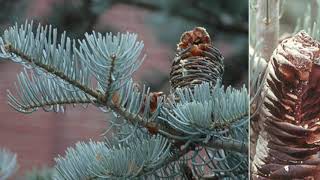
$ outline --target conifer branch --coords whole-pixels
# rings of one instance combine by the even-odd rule
[[[223,149],[230,150],[236,152],[238,152],[244,154],[248,154],[248,144],[243,142],[238,141],[233,139],[226,139],[224,140],[220,139],[216,139],[212,141],[210,141],[207,143],[202,143],[203,146],[218,149]]]
[[[102,109],[111,110],[117,117],[123,118],[124,124],[120,123],[119,119],[110,122],[115,128],[112,135],[113,139],[102,142],[78,143],[75,148],[68,148],[65,157],[56,158],[57,163],[55,176],[59,179],[83,179],[154,177],[184,175],[175,172],[182,168],[181,164],[190,161],[192,166],[193,175],[197,177],[206,176],[202,169],[208,166],[213,169],[218,177],[227,176],[233,177],[236,170],[242,171],[246,170],[247,143],[248,95],[245,87],[239,90],[229,87],[225,89],[220,83],[223,70],[223,58],[220,52],[210,44],[210,39],[204,28],[196,28],[197,33],[193,34],[202,37],[201,41],[207,43],[203,46],[198,44],[194,46],[189,59],[183,59],[189,61],[195,61],[194,56],[200,53],[203,57],[193,66],[202,68],[206,67],[205,62],[209,62],[211,69],[206,69],[202,72],[197,71],[202,78],[197,79],[192,86],[181,87],[177,86],[172,94],[167,98],[161,93],[150,92],[150,88],[145,87],[138,89],[132,79],[132,74],[141,64],[143,60],[139,59],[144,43],[136,41],[136,35],[127,33],[115,36],[111,34],[85,34],[86,39],[78,42],[72,41],[63,34],[60,44],[57,44],[57,29],[38,26],[37,33],[32,33],[32,24],[24,26],[11,28],[4,33],[3,39],[0,37],[1,51],[0,56],[7,58],[24,65],[30,70],[31,76],[26,69],[18,77],[17,99],[9,92],[9,104],[19,111],[25,110],[28,112],[39,107],[79,103],[94,104]],[[201,151],[206,151],[206,158],[200,157]],[[219,158],[218,162],[213,162],[213,158]],[[204,72],[212,72],[211,77]],[[195,72],[189,68],[188,73]],[[188,152],[193,153],[190,158]],[[185,47],[182,42],[181,48]]]
[[[17,155],[5,149],[0,148],[0,178],[1,180],[5,180],[11,176],[17,169],[18,168],[17,161]]]
[[[146,129],[150,129],[167,137],[167,131],[166,135],[160,132],[166,132],[169,128],[164,128],[159,124],[152,123],[138,115],[131,114],[124,109],[115,105],[111,103],[107,103],[107,95],[104,95],[94,90],[89,88],[77,81],[69,78],[69,77],[63,74],[63,72],[56,71],[53,67],[43,64],[33,60],[29,57],[18,50],[14,48],[10,45],[6,45],[5,47],[8,52],[16,54],[30,63],[34,63],[37,66],[45,70],[49,73],[51,73],[77,87],[84,92],[91,96],[95,98],[98,104],[105,105],[107,104],[108,107],[121,116],[125,117],[125,119],[133,124],[138,123],[141,127],[145,127]],[[221,140],[217,140],[210,143],[207,147],[224,148],[233,151],[241,152],[242,153],[246,153],[245,149],[247,148],[247,145],[245,144],[238,143],[234,141],[229,142],[225,142]],[[64,104],[64,102],[60,102],[56,104]],[[179,132],[171,132],[170,133],[176,134]],[[109,82],[110,85],[113,82]],[[83,103],[88,103],[86,102],[80,102]],[[47,105],[52,105],[51,103]],[[73,102],[68,102],[71,103]]]
[[[28,62],[32,64],[34,64],[40,68],[41,68],[49,73],[50,73],[75,86],[84,92],[90,95],[96,99],[98,100],[98,102],[103,104],[105,101],[104,96],[100,93],[99,92],[89,88],[84,85],[78,81],[70,78],[62,72],[61,71],[57,71],[56,68],[53,67],[49,65],[43,64],[38,61],[33,60],[32,58],[25,54],[20,51],[12,46],[11,44],[7,44],[6,46],[5,44],[5,48],[8,53],[12,53],[18,56],[19,56]]]
[[[38,62],[33,60],[29,57],[21,52],[17,49],[14,48],[10,45],[6,45],[5,47],[8,52],[16,54],[30,63],[34,63],[37,66],[45,70],[50,73],[51,73],[77,87],[81,90],[88,94],[96,99],[99,104],[106,105],[106,101],[107,99],[106,95],[104,95],[96,91],[85,86],[79,82],[70,78],[62,73],[63,72],[56,71],[54,68],[44,64],[42,64]],[[121,116],[125,117],[125,119],[132,123],[137,123],[141,126],[146,128],[148,129],[153,128],[157,129],[154,131],[159,132],[159,130],[163,130],[165,131],[168,129],[166,128],[161,127],[161,124],[157,124],[150,122],[138,115],[135,115],[131,114],[124,109],[115,105],[111,103],[108,103],[108,107]],[[248,145],[244,145],[240,143],[233,142],[226,142],[219,140],[221,141],[216,141],[212,142],[207,146],[212,147],[214,147],[225,148],[232,151],[236,151],[240,152],[245,153],[243,146],[245,147]],[[167,134],[161,134],[163,135],[167,137],[168,137]],[[60,102],[59,104],[64,104],[64,102]],[[88,103],[86,102],[81,102],[84,103]],[[51,105],[53,104],[49,104],[47,105]],[[71,103],[73,102],[68,102]]]

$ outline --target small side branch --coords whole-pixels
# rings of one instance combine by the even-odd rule
[[[71,84],[75,86],[87,94],[91,95],[93,97],[99,101],[97,102],[104,102],[104,96],[100,93],[94,90],[87,87],[78,81],[70,78],[60,71],[58,71],[53,67],[49,65],[43,64],[39,62],[35,61],[30,57],[12,46],[13,45],[7,44],[5,47],[6,51],[10,53],[12,53],[20,57],[29,63],[33,64],[42,69],[43,69],[49,73],[54,75]]]
[[[115,64],[116,57],[117,56],[113,55],[111,57],[112,60],[110,70],[108,76],[107,88],[108,88],[105,93],[106,98],[105,98],[108,102],[109,96],[110,98],[110,93],[109,91],[112,84],[113,83],[112,74],[114,72]]]
[[[243,142],[238,141],[233,139],[228,139],[224,140],[220,139],[215,139],[205,144],[201,144],[204,146],[217,149],[223,149],[232,151],[239,152],[243,154],[248,154],[248,144]]]
[[[40,108],[44,106],[62,105],[82,104],[89,104],[93,102],[94,101],[79,101],[68,100],[64,101],[54,102],[49,102],[41,105],[41,106],[36,105],[32,106],[28,106],[28,109],[31,109]]]

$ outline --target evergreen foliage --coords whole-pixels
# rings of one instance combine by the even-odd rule
[[[0,149],[0,179],[3,180],[4,180],[11,176],[17,169],[17,155],[5,149]]]
[[[248,175],[248,126],[248,97],[246,87],[237,90],[230,87],[226,88],[219,82],[213,85],[207,82],[197,85],[192,89],[188,87],[181,88],[166,96],[155,97],[148,87],[139,88],[132,78],[132,74],[139,68],[145,56],[141,55],[143,43],[137,40],[137,35],[130,33],[119,34],[114,35],[110,33],[102,34],[94,32],[85,34],[85,38],[81,40],[70,39],[64,32],[60,36],[57,30],[49,26],[38,26],[34,29],[33,23],[28,22],[20,26],[16,25],[6,30],[0,39],[1,57],[23,65],[25,69],[18,76],[15,92],[8,91],[9,104],[18,111],[25,113],[30,113],[42,107],[45,111],[63,111],[65,105],[92,104],[99,108],[104,112],[112,112],[114,118],[110,120],[111,127],[105,133],[103,142],[79,142],[73,147],[68,148],[64,157],[60,156],[55,159],[56,165],[52,175],[54,179],[130,179],[189,178],[193,177],[204,178],[246,179]]]

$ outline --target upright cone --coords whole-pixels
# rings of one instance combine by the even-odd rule
[[[196,84],[200,84],[204,82],[209,82],[215,85],[217,81],[221,79],[223,74],[224,68],[223,61],[223,57],[217,48],[215,48],[212,44],[210,37],[204,28],[196,27],[192,31],[188,31],[182,34],[179,44],[177,46],[177,53],[175,58],[174,58],[170,75],[170,83],[173,93],[177,87],[178,88],[188,87],[192,89]]]

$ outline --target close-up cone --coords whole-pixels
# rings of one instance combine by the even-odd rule
[[[250,30],[249,41],[250,46],[249,59],[250,66],[249,70],[250,76],[250,142],[250,178],[256,180],[320,180],[320,41],[320,30],[319,26],[320,20],[320,1],[315,0],[299,1],[293,0],[289,1],[269,0],[251,0],[249,13],[250,19]],[[298,13],[297,8],[304,11]]]
[[[252,171],[254,179],[258,179],[262,177],[274,179],[288,179],[309,177],[320,178],[320,159],[318,155],[320,148],[320,122],[319,118],[320,108],[320,86],[319,82],[320,78],[320,66],[319,62],[320,54],[320,43],[312,38],[306,32],[302,31],[295,35],[282,41],[275,50],[271,57],[266,70],[266,75],[261,93],[263,103],[258,112],[260,130],[256,144],[256,150],[253,158]]]

